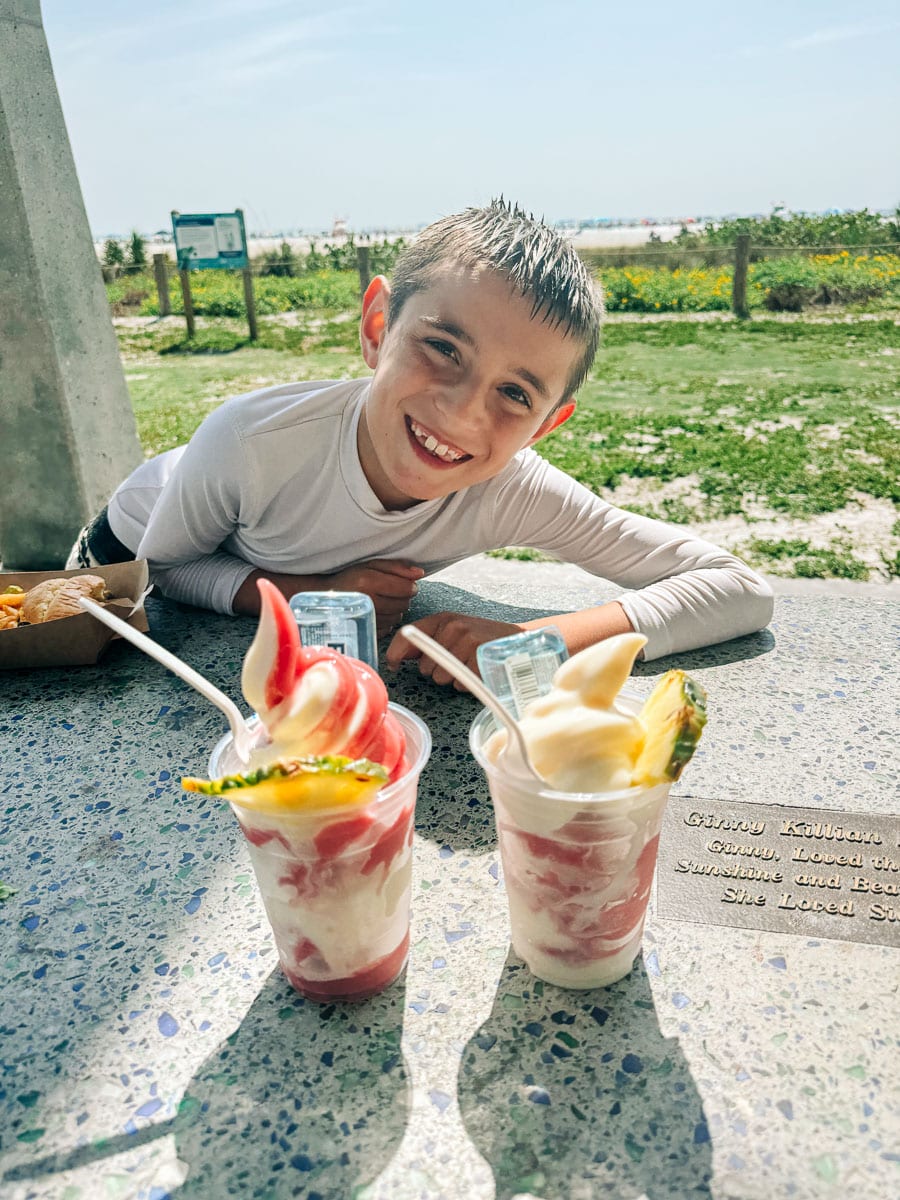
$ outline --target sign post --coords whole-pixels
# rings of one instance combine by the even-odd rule
[[[194,336],[193,306],[190,291],[189,271],[193,269],[225,269],[242,271],[249,329],[251,341],[257,339],[257,324],[243,213],[241,209],[226,213],[183,214],[174,209],[171,214],[189,338]]]

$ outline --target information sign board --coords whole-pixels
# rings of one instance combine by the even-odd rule
[[[179,269],[245,269],[248,265],[247,245],[242,210],[227,213],[185,214],[175,211],[171,213]]]

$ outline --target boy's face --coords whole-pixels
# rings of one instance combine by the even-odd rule
[[[428,288],[411,296],[390,328],[385,325],[390,286],[381,278],[373,281],[364,300],[360,334],[365,362],[376,371],[359,427],[358,444],[362,468],[384,507],[395,510],[452,493],[497,475],[521,448],[528,446],[571,415],[574,403],[555,411],[583,348],[579,342],[531,315],[532,300],[515,293],[505,279],[493,273],[446,268]]]

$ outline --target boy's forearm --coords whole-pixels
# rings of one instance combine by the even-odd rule
[[[524,629],[535,629],[550,625],[557,627],[562,634],[570,655],[608,637],[633,631],[633,626],[621,605],[614,601],[597,607],[538,619],[522,623]]]
[[[264,577],[274,583],[288,598],[298,592],[327,590],[328,585],[325,581],[326,577],[321,575],[301,575],[269,573],[258,569],[251,572],[245,579],[235,594],[232,605],[235,614],[258,615],[260,611],[260,601],[257,580]]]

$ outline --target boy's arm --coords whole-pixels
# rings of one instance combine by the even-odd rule
[[[209,415],[195,433],[166,482],[150,516],[136,554],[149,560],[152,581],[170,598],[224,613],[259,613],[257,581],[262,575],[272,580],[286,596],[308,590],[340,590],[364,592],[372,597],[379,636],[398,624],[416,592],[416,582],[425,572],[408,561],[376,559],[330,574],[300,575],[265,571],[220,548],[248,511],[258,511],[264,504],[258,472],[248,469],[248,452],[232,419],[233,407],[227,403]]]
[[[615,601],[593,608],[550,616],[519,623],[510,623],[451,612],[437,613],[416,622],[416,626],[449,650],[472,670],[478,674],[477,647],[485,642],[553,624],[562,634],[570,655],[600,640],[634,629],[621,604]],[[455,683],[445,669],[435,664],[398,633],[386,651],[386,662],[389,668],[396,669],[404,659],[418,658],[420,672],[439,684]]]
[[[417,590],[417,582],[424,574],[422,568],[400,560],[373,560],[330,575],[308,575],[276,574],[254,569],[244,580],[234,597],[232,605],[234,613],[258,615],[260,608],[257,580],[264,577],[269,579],[289,598],[298,592],[331,590],[361,592],[371,596],[375,610],[377,635],[382,636],[399,623]]]
[[[232,599],[254,566],[220,548],[239,523],[248,492],[252,493],[254,482],[247,472],[244,447],[232,424],[230,405],[226,403],[208,415],[197,429],[162,488],[150,514],[136,554],[148,560],[151,581],[170,599],[225,613],[232,613]]]
[[[613,507],[537,455],[523,464],[524,479],[517,477],[485,506],[494,535],[502,545],[535,546],[624,588],[621,599],[585,610],[513,624],[451,614],[437,614],[417,623],[473,667],[478,644],[522,630],[554,623],[562,632],[570,654],[614,634],[634,630],[648,637],[643,656],[648,660],[734,638],[763,628],[772,617],[773,593],[764,579],[730,553],[682,529]],[[393,666],[419,653],[398,636],[388,649],[388,663]],[[421,667],[439,683],[449,680],[425,659]]]

